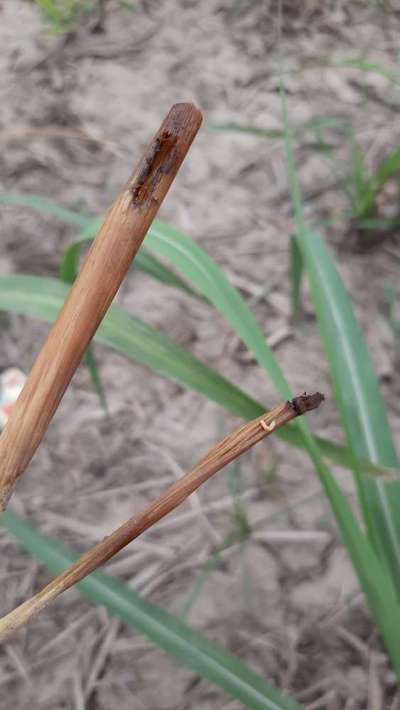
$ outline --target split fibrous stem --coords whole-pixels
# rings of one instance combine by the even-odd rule
[[[0,620],[0,640],[4,639],[15,630],[22,626],[61,593],[80,581],[179,505],[201,485],[218,471],[277,429],[302,414],[318,407],[325,398],[318,392],[312,395],[302,395],[280,405],[271,411],[246,424],[226,437],[211,449],[195,467],[171,486],[140,513],[131,518],[106,538],[85,553],[66,570],[47,585],[43,590],[8,614]]]

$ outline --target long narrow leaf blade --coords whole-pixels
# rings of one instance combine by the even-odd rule
[[[292,397],[291,391],[283,372],[274,354],[267,344],[265,336],[239,292],[232,286],[216,262],[192,240],[175,229],[156,219],[150,228],[146,241],[147,248],[171,260],[176,268],[182,271],[199,292],[227,319],[233,329],[242,340],[271,379],[280,395],[284,398]],[[305,433],[308,429],[306,424],[297,422],[283,430],[285,436],[289,429],[291,438],[297,437],[297,444],[303,448],[309,448],[309,440]],[[340,463],[337,457],[338,450],[335,446],[328,452],[324,442],[318,439],[323,454],[336,463]],[[341,464],[352,468],[353,458],[347,454],[341,457]],[[374,468],[367,464],[368,472],[373,472]],[[363,455],[362,460],[368,460]]]
[[[346,422],[349,437],[357,454],[388,466],[397,466],[398,462],[391,433],[389,428],[386,410],[371,361],[358,323],[355,317],[350,300],[331,256],[322,237],[309,231],[306,238],[298,238],[304,256],[322,336],[327,352],[339,407]]]
[[[266,343],[266,338],[251,312],[237,290],[232,286],[222,270],[216,263],[201,247],[177,230],[156,219],[151,226],[145,241],[146,249],[171,261],[174,265],[216,309],[224,315],[232,327],[255,356],[259,363],[269,374],[282,397],[286,398],[291,396],[290,389],[279,365],[271,350]],[[88,231],[83,235],[86,239],[91,236]]]
[[[262,407],[214,373],[195,361],[186,360],[186,356],[181,360],[182,353],[178,347],[163,337],[153,337],[159,335],[140,322],[114,307],[103,322],[97,334],[100,340],[170,376],[185,380],[185,365],[189,370],[189,380],[186,384],[202,391],[217,402],[222,392],[221,401],[229,408],[245,417],[255,416],[263,411]],[[25,312],[50,320],[54,320],[68,289],[61,282],[35,277],[6,277],[0,280],[0,307],[8,307],[7,298],[12,302],[14,311]],[[304,422],[302,426],[306,427],[306,434],[311,440],[310,446],[325,485],[333,497],[333,507],[339,511],[338,516],[344,538],[356,547],[356,554],[359,548],[365,553],[367,574],[373,575],[374,563],[379,571],[379,594],[374,594],[385,603],[385,608],[391,610],[393,606],[390,590],[386,593],[385,573],[380,568],[357,526],[345,499],[319,456],[318,450]],[[13,286],[18,281],[15,293],[4,288],[6,280],[11,280]],[[193,376],[191,370],[193,364],[200,365],[200,371]],[[280,430],[287,435],[290,430],[289,426]],[[296,430],[291,431],[297,438],[300,433]],[[36,294],[40,285],[40,299]],[[396,625],[390,624],[390,629],[395,629]],[[179,369],[183,363],[183,375]],[[392,612],[392,619],[396,619],[396,614]],[[228,384],[228,397],[225,389]],[[22,287],[26,287],[24,295]],[[112,323],[106,323],[111,319]]]
[[[201,247],[177,230],[157,220],[152,225],[146,239],[146,245],[149,250],[172,261],[176,268],[183,273],[201,294],[214,305],[216,309],[224,315],[234,330],[240,337],[272,380],[280,395],[284,398],[292,396],[285,377],[274,355],[266,342],[266,338],[251,312],[237,290],[232,286],[222,270],[216,263]]]
[[[146,601],[119,580],[103,572],[95,571],[76,586],[93,603],[104,606],[111,612],[146,636],[154,643],[197,674],[217,685],[234,698],[238,700],[246,706],[255,710],[300,710],[300,706],[293,700],[286,697],[240,661],[161,608]],[[0,523],[10,531],[31,554],[48,567],[53,574],[59,574],[79,556],[72,553],[51,538],[38,532],[36,528],[9,512],[5,512],[0,519]]]
[[[383,637],[394,668],[398,678],[400,679],[400,635],[397,631],[400,627],[400,608],[392,578],[387,569],[376,555],[374,549],[362,532],[346,499],[322,458],[316,442],[312,438],[302,419],[299,426],[304,428],[305,438],[308,442],[308,450],[320,477],[321,482],[337,521],[342,538],[359,579],[362,588],[375,621]]]
[[[61,279],[71,282],[75,279],[80,249],[83,242],[95,236],[103,221],[101,217],[95,218],[76,211],[65,208],[52,201],[38,195],[13,192],[0,192],[0,203],[17,205],[33,209],[43,214],[50,214],[69,224],[78,226],[82,230],[79,240],[71,245],[67,250],[63,258],[60,268]],[[197,296],[180,277],[167,268],[153,256],[147,252],[145,248],[141,248],[136,256],[134,263],[135,267],[163,283],[180,289],[193,296]]]
[[[398,144],[389,154],[379,166],[374,177],[374,188],[377,195],[388,180],[394,175],[398,174],[400,170],[400,147]]]
[[[197,294],[177,275],[163,264],[148,251],[145,244],[140,249],[135,258],[134,266],[140,270],[155,278],[166,285],[178,288],[193,296],[197,297]],[[60,269],[60,274],[63,279],[65,274],[71,275],[75,270],[75,278],[78,268],[78,259],[81,248],[87,240],[93,239],[96,235],[102,223],[103,219],[100,217],[90,220],[80,234],[79,239],[66,250]]]
[[[154,239],[153,250],[161,248],[156,239],[163,234],[167,239],[167,243],[162,249],[173,263],[183,269],[192,261],[195,275],[194,284],[198,285],[205,298],[208,298],[209,276],[214,283],[211,302],[227,317],[232,326],[264,366],[272,365],[271,376],[277,375],[278,390],[287,397],[290,393],[284,377],[272,354],[262,341],[264,337],[252,315],[240,296],[230,284],[217,265],[196,245],[191,249],[193,241],[156,219],[145,242]],[[89,218],[70,210],[66,210],[55,203],[37,196],[18,193],[0,193],[0,202],[24,205],[40,211],[47,211],[72,224],[79,224],[82,228],[79,240],[68,249],[61,267],[61,276],[64,280],[72,282],[77,269],[77,263],[82,242],[94,237],[101,222],[101,218]],[[349,468],[353,464],[348,451],[340,445],[315,436],[325,457],[334,463]],[[290,444],[300,448],[305,448],[302,432],[294,425],[287,427],[279,432],[279,436]],[[230,406],[229,399],[223,404],[231,411],[245,417],[256,417],[266,408],[247,397],[247,404],[240,412]],[[364,469],[374,475],[392,475],[390,471],[386,471],[366,460],[362,462]],[[6,284],[3,294],[10,309],[19,310],[12,305],[18,298],[14,287],[14,298],[7,293],[10,284]],[[174,234],[185,240],[183,254],[179,240],[174,244]],[[228,298],[221,298],[219,291],[220,285],[225,292]],[[234,309],[235,303],[239,305],[238,318],[235,317]],[[247,337],[246,331],[254,334],[255,327],[255,337]],[[23,308],[17,312],[29,313]],[[200,254],[200,264],[195,263]],[[211,271],[207,271],[211,265]]]
[[[400,637],[398,630],[400,623],[400,608],[395,586],[397,579],[390,574],[386,560],[376,555],[375,551],[362,534],[344,496],[340,492],[335,481],[328,471],[314,442],[305,430],[305,436],[309,438],[308,449],[317,469],[339,526],[344,541],[376,622],[383,636],[397,676],[400,680]],[[289,182],[294,209],[297,234],[306,269],[316,266],[313,261],[312,240],[304,218],[300,186],[295,166],[293,146],[289,123],[286,97],[281,76],[281,94],[285,133],[285,142]],[[341,347],[345,367],[351,359],[351,353],[342,351],[350,346],[347,339],[337,343],[337,338],[329,342],[334,323],[338,326],[339,320],[334,320],[333,315],[340,319],[340,312],[330,313],[328,307],[333,302],[327,301],[324,308],[319,302],[315,304],[324,320],[324,325],[320,322],[321,331],[325,337],[325,346],[333,361],[335,357],[335,346]],[[311,278],[314,299],[326,296],[327,292],[319,292],[318,287],[324,288],[324,279],[318,280],[318,270],[316,267]],[[362,490],[362,478],[359,473],[356,452],[353,447],[353,463],[356,479],[360,486],[363,509],[365,496]],[[344,408],[342,414],[343,419],[350,428],[351,409]],[[383,483],[367,480],[366,485],[385,491]],[[342,380],[337,380],[334,385],[340,390],[340,400],[346,397],[346,392],[341,388]],[[350,375],[354,369],[346,372],[347,383],[353,385]],[[305,424],[300,421],[300,428]]]
[[[98,368],[93,346],[90,343],[85,354],[84,361],[89,371],[94,389],[98,395],[101,405],[106,413],[108,412],[107,398],[104,386]],[[76,277],[78,271],[78,267],[80,247],[79,243],[72,246],[67,252],[66,257],[59,268],[60,278],[68,284],[72,284]]]
[[[399,464],[389,426],[385,407],[371,361],[359,326],[354,314],[351,303],[325,243],[319,235],[309,233],[298,238],[303,255],[310,283],[322,338],[330,365],[337,403],[349,443],[356,457],[367,458],[375,463],[396,468]],[[370,524],[381,554],[385,555],[396,580],[400,577],[400,480],[389,483],[362,478],[361,483],[371,517]]]
[[[253,412],[263,413],[264,408],[222,377],[216,371],[209,368],[160,332],[148,326],[139,319],[129,315],[117,306],[112,305],[94,337],[97,342],[110,346],[134,360],[149,367],[162,374],[200,392],[235,413],[248,418],[258,415]],[[20,275],[0,277],[0,309],[27,315],[53,322],[63,304],[68,292],[68,287],[63,282],[48,278]]]
[[[31,195],[15,192],[0,192],[0,204],[12,204],[30,208],[44,214],[50,214],[57,217],[66,223],[75,225],[82,229],[87,225],[90,217],[76,211],[65,208],[52,201],[37,195]]]
[[[301,302],[301,289],[303,273],[304,272],[302,255],[297,244],[296,238],[292,235],[290,239],[290,269],[291,291],[292,313],[292,320],[297,321],[300,316],[302,307]]]
[[[246,419],[256,418],[269,408],[254,400],[230,382],[192,356],[163,334],[151,328],[138,319],[130,316],[115,305],[110,310],[96,334],[94,339],[122,352],[130,358],[144,364],[165,376],[176,380],[183,385],[196,390],[229,411]],[[61,282],[51,279],[26,275],[0,277],[0,309],[38,318],[51,322],[55,320],[68,292],[67,286]],[[351,459],[347,450],[338,444],[316,437],[322,452],[328,460],[345,467],[351,466]],[[289,425],[277,431],[277,436],[293,446],[304,449],[303,436],[299,428]],[[362,464],[372,475],[380,475],[385,472],[366,461]]]

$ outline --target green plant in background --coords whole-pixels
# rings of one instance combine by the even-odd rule
[[[378,199],[389,180],[395,177],[398,183],[400,171],[400,146],[395,146],[379,164],[376,170],[372,171],[367,167],[363,153],[352,131],[350,137],[352,171],[347,181],[346,188],[350,203],[350,218],[354,220],[358,228],[372,230],[389,228],[400,224],[400,215],[394,218],[379,217],[378,209]]]
[[[372,613],[385,641],[393,666],[400,681],[400,635],[397,630],[397,624],[400,619],[400,525],[399,521],[400,503],[400,480],[386,482],[367,477],[357,462],[358,457],[366,456],[376,463],[397,468],[399,463],[388,422],[386,410],[364,340],[339,274],[335,267],[322,237],[310,231],[304,219],[299,182],[296,171],[285,96],[282,88],[286,132],[285,141],[289,180],[295,215],[296,237],[309,281],[321,335],[330,369],[337,405],[353,460],[353,471],[358,497],[359,508],[363,516],[364,526],[362,532],[353,516],[349,531],[337,511],[330,479],[316,462],[322,482],[337,518],[341,532]],[[392,613],[397,620],[395,632],[390,629]]]
[[[342,136],[348,129],[348,121],[339,117],[333,116],[319,116],[306,121],[297,125],[292,131],[301,145],[323,152],[329,153],[339,145],[326,140],[324,136],[324,131],[328,129],[333,129],[338,136]],[[261,138],[276,140],[283,140],[285,136],[284,129],[268,129],[248,124],[244,124],[236,122],[225,122],[207,121],[204,128],[214,132],[246,134]]]
[[[77,585],[83,595],[93,602],[105,607],[112,613],[144,635],[170,655],[202,677],[214,683],[247,707],[257,710],[301,710],[300,706],[293,700],[285,696],[265,682],[263,678],[252,671],[246,666],[215,644],[210,642],[179,619],[161,608],[147,601],[113,576],[97,570]],[[7,510],[0,518],[0,523],[14,535],[34,557],[41,561],[55,575],[61,572],[78,557],[56,541],[38,532],[34,527]]]
[[[51,27],[54,32],[61,34],[71,31],[78,19],[80,11],[80,5],[86,6],[93,3],[82,2],[81,4],[78,0],[35,0],[41,12],[44,19]]]
[[[390,282],[386,282],[384,286],[385,299],[386,301],[385,305],[387,312],[386,314],[388,323],[390,327],[394,338],[394,342],[397,353],[400,353],[400,313],[398,297],[394,285]]]
[[[152,368],[161,374],[176,380],[185,386],[197,390],[232,413],[247,418],[253,418],[265,411],[265,406],[251,398],[241,390],[181,348],[160,332],[143,323],[140,319],[130,316],[114,305],[95,336],[95,341],[115,347],[128,356]],[[169,259],[198,293],[224,315],[235,331],[267,371],[271,371],[274,382],[285,383],[286,393],[290,392],[274,355],[265,342],[265,337],[238,291],[233,287],[215,261],[208,256],[200,246],[177,230],[155,219],[146,238],[146,249],[157,262],[159,257]],[[0,278],[0,309],[13,311],[50,321],[54,321],[68,291],[66,285],[54,279],[21,275]],[[14,193],[0,193],[0,202],[24,205],[59,216],[62,220],[75,224],[85,222],[86,226],[78,239],[67,250],[61,265],[62,272],[72,253],[96,234],[101,218],[90,218],[63,208],[39,197]],[[350,469],[352,464],[348,449],[326,439],[314,437],[326,458]],[[288,425],[276,433],[291,445],[304,449],[305,445],[297,427]],[[378,475],[387,472],[382,466],[376,466],[366,459],[361,463],[366,471]],[[136,268],[140,268],[142,247],[134,262]]]
[[[381,161],[374,171],[367,166],[366,160],[353,128],[346,120],[327,116],[312,119],[293,129],[293,136],[299,145],[304,149],[317,151],[325,156],[336,180],[347,196],[349,207],[339,218],[351,223],[358,229],[366,231],[392,229],[400,224],[400,213],[391,217],[380,216],[378,207],[379,199],[389,181],[394,180],[399,184],[400,168],[400,146],[396,145]],[[208,122],[207,127],[213,131],[240,133],[271,140],[284,140],[285,134],[283,130],[267,129],[250,125],[231,122],[224,123]],[[349,156],[344,162],[337,157],[337,149],[346,142],[349,147]],[[333,133],[333,137],[327,137],[327,131]],[[337,215],[332,220],[336,221]]]
[[[95,15],[100,23],[104,23],[106,11],[106,0],[34,0],[40,11],[44,20],[50,27],[53,32],[57,34],[66,34],[75,30],[82,18]],[[129,0],[118,0],[119,5],[130,10],[135,10],[135,4]]]
[[[349,207],[342,215],[332,215],[331,221],[351,222],[353,226],[362,231],[384,231],[400,226],[400,212],[388,217],[379,213],[379,199],[388,183],[394,180],[397,184],[397,194],[394,202],[398,204],[400,171],[400,145],[396,145],[385,155],[374,169],[369,167],[353,126],[348,119],[338,116],[318,116],[310,119],[292,128],[292,134],[300,148],[317,151],[326,157],[330,170],[338,184],[347,196]],[[318,60],[302,67],[302,71],[320,66],[335,67],[339,69],[358,69],[363,75],[376,74],[386,79],[389,84],[400,86],[400,78],[399,73],[389,69],[377,62],[358,57],[344,59]],[[285,140],[285,129],[269,129],[237,122],[221,122],[207,121],[206,126],[209,130],[245,134],[272,140]],[[339,159],[336,151],[344,145],[348,146],[348,154],[345,160]],[[365,85],[365,98],[368,99],[368,87]],[[355,88],[360,88],[356,83]]]

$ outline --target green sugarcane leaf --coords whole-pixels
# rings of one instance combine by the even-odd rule
[[[295,216],[298,242],[310,282],[318,317],[321,334],[330,363],[339,408],[348,438],[353,458],[353,467],[368,531],[373,527],[373,544],[367,541],[359,528],[344,496],[338,493],[337,484],[327,471],[313,440],[305,433],[309,440],[308,450],[315,464],[339,526],[343,538],[374,618],[382,634],[398,679],[400,679],[400,635],[396,632],[400,621],[400,609],[396,586],[398,575],[393,576],[390,563],[397,560],[397,545],[393,535],[394,522],[391,509],[388,514],[388,489],[382,481],[363,479],[357,457],[367,450],[372,456],[388,447],[384,460],[398,464],[387,425],[385,409],[374,379],[374,374],[346,293],[330,258],[325,257],[327,253],[323,240],[310,232],[305,221],[300,186],[295,165],[291,133],[289,123],[286,97],[281,78],[281,96],[286,137],[285,141],[288,175]],[[376,437],[368,420],[368,410],[363,406],[366,395],[365,387],[376,395],[379,414],[384,417]],[[382,554],[382,549],[376,545],[377,523],[381,518],[385,521],[385,530],[379,540],[385,540],[391,555]],[[378,518],[366,499],[370,491],[376,508],[380,509]],[[373,407],[375,402],[372,396],[368,403]],[[355,353],[361,358],[356,362]]]
[[[229,411],[246,419],[252,419],[264,413],[269,408],[253,399],[241,390],[181,348],[169,338],[135,318],[116,306],[112,306],[95,336],[94,340],[114,348],[131,358],[174,380],[187,387],[197,390],[211,400],[216,402]],[[53,279],[26,275],[0,277],[0,309],[38,318],[51,322],[55,320],[68,292],[68,287],[61,282]],[[351,459],[347,450],[340,445],[321,438],[315,437],[322,452],[328,460],[345,467],[351,466]],[[303,436],[297,426],[289,425],[277,431],[277,436],[289,444],[298,448],[304,448]],[[391,475],[385,468],[375,466],[367,461],[362,461],[363,468],[373,475]]]
[[[293,700],[283,695],[247,666],[174,616],[161,608],[147,601],[113,576],[97,570],[80,582],[77,586],[81,593],[93,603],[106,607],[113,614],[145,636],[184,666],[189,667],[193,672],[215,684],[247,707],[256,710],[300,710],[300,706]],[[0,518],[0,524],[16,537],[29,553],[44,564],[54,575],[59,574],[77,559],[78,555],[71,552],[54,540],[42,534],[33,526],[10,512],[6,512]]]

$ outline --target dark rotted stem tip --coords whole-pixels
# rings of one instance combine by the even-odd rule
[[[322,393],[316,391],[316,393],[309,395],[305,393],[292,399],[289,403],[297,415],[301,415],[305,413],[314,409],[318,408],[320,404],[324,401],[325,397]]]
[[[164,185],[171,183],[197,132],[202,122],[202,113],[191,103],[180,103],[173,106],[164,121],[158,132],[149,146],[138,168],[134,179],[131,185],[132,201],[134,206],[140,208],[148,207],[152,202],[160,202],[160,188]]]

